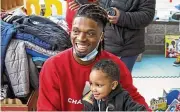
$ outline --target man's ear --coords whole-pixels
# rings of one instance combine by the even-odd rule
[[[112,90],[115,90],[118,85],[118,81],[113,81],[112,84]]]

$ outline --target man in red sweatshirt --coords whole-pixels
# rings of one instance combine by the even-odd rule
[[[127,90],[133,99],[135,101],[143,105],[148,108],[148,106],[145,101],[143,97],[137,92],[137,88],[133,84],[132,77],[129,71],[125,65],[118,57],[103,50],[104,29],[106,24],[108,21],[108,16],[105,10],[97,5],[87,4],[88,5],[83,5],[79,8],[75,17],[72,24],[71,40],[73,47],[62,52],[48,59],[43,66],[40,75],[39,97],[38,98],[37,109],[39,110],[54,111],[52,110],[67,111],[82,111],[83,107],[81,100],[83,91],[87,81],[89,80],[89,75],[92,67],[98,60],[105,59],[111,59],[118,64],[119,68],[121,72],[120,78],[120,82],[123,88]]]

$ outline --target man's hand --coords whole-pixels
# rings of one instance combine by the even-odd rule
[[[74,10],[75,10],[75,11],[79,9],[80,5],[81,4],[79,4],[74,0],[73,0],[70,2],[69,2],[68,6],[69,4],[69,9]]]
[[[115,10],[116,14],[117,15],[113,16],[108,15],[108,16],[110,23],[115,24],[117,23],[120,16],[120,12],[117,8],[113,7],[111,7]]]

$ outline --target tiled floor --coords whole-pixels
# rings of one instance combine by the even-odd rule
[[[142,61],[140,62],[136,62],[135,66],[132,73],[133,77],[134,84],[138,89],[139,92],[144,96],[147,103],[150,104],[150,100],[153,98],[157,98],[163,95],[163,89],[167,91],[167,92],[172,88],[180,88],[180,66],[178,67],[176,67],[172,66],[172,62],[173,63],[175,59],[164,58],[164,56],[162,55],[144,55]],[[176,76],[175,78],[164,78],[167,77],[173,77]],[[136,78],[138,77],[145,77],[143,78]],[[147,78],[149,77],[154,77],[152,78]]]
[[[179,77],[180,79],[180,66],[177,67],[173,66],[173,62],[175,61],[175,58],[165,58],[164,55],[143,55],[142,61],[140,62],[136,62],[132,73],[133,77],[138,77],[143,78],[141,77],[148,78],[158,78],[156,77],[161,78],[168,78]]]

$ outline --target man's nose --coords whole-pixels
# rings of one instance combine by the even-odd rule
[[[86,33],[85,32],[81,32],[78,36],[78,39],[82,41],[84,41],[88,38],[86,38]]]

